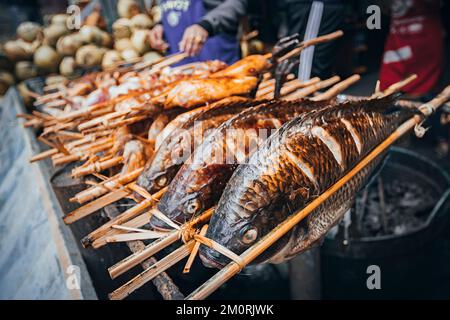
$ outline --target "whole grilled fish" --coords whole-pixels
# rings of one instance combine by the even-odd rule
[[[283,124],[297,117],[305,112],[326,107],[331,102],[314,102],[306,100],[292,101],[272,100],[272,101],[253,107],[243,111],[221,125],[218,129],[208,136],[203,144],[199,146],[178,172],[158,204],[158,209],[169,218],[181,224],[216,204],[221,195],[226,184],[239,163],[245,162],[247,158],[266,138]],[[162,229],[168,226],[156,217],[152,217],[151,223],[154,227]]]
[[[144,170],[138,178],[137,183],[151,193],[156,192],[168,185],[180,167],[189,156],[197,145],[204,139],[205,135],[236,114],[251,106],[261,103],[261,102],[238,97],[230,97],[207,107],[199,113],[192,113],[190,118],[186,121],[181,121],[181,126],[170,134],[159,147],[151,160],[146,165]]]
[[[266,141],[249,159],[248,163],[240,165],[234,173],[226,187],[211,220],[206,236],[221,244],[235,253],[240,254],[286,219],[290,215],[304,206],[331,186],[398,127],[401,123],[414,114],[414,110],[394,107],[393,97],[381,99],[348,103],[308,113],[287,123]],[[277,263],[289,258],[307,249],[314,243],[320,240],[332,226],[336,224],[351,204],[356,193],[365,183],[382,157],[381,155],[377,160],[363,170],[328,201],[310,215],[292,231],[279,240],[256,259],[254,263],[269,262]],[[220,267],[228,263],[229,259],[208,248],[201,246],[201,258],[206,266]]]

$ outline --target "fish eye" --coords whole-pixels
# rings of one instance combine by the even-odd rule
[[[257,229],[253,227],[248,227],[244,229],[243,230],[241,234],[241,239],[244,244],[250,244],[254,242],[257,238],[258,234]]]
[[[161,176],[156,179],[156,184],[160,187],[165,187],[167,183],[167,177],[164,175]]]
[[[192,199],[187,203],[186,208],[187,213],[191,214],[192,215],[198,212],[201,208],[201,204],[199,200],[197,199]]]

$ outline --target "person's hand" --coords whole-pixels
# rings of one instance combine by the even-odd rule
[[[185,52],[191,56],[197,55],[201,50],[209,35],[207,31],[199,25],[195,24],[187,28],[184,33],[183,37],[179,44],[179,48],[181,52]]]
[[[156,50],[161,51],[165,51],[168,47],[169,45],[164,41],[163,36],[163,27],[160,23],[152,28],[149,33],[149,42],[151,47]]]

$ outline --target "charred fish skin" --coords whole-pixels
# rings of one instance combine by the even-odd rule
[[[158,209],[169,218],[181,224],[200,214],[217,203],[229,179],[239,163],[244,162],[249,155],[274,131],[284,123],[308,111],[328,107],[328,102],[314,102],[306,100],[286,101],[273,100],[245,110],[224,123],[213,133],[204,142],[182,166],[158,204]],[[153,224],[162,230],[166,224],[153,216],[152,220]]]
[[[223,122],[246,108],[262,102],[249,100],[244,98],[233,98],[231,99],[225,99],[220,103],[216,103],[206,108],[201,113],[193,113],[193,116],[183,123],[180,128],[169,135],[158,149],[152,159],[149,160],[140,176],[137,178],[137,184],[145,189],[150,193],[156,192],[168,185],[175,175],[182,164],[192,152],[195,146],[199,144],[207,133],[216,128]]]
[[[332,185],[377,145],[391,133],[405,120],[414,114],[412,110],[393,107],[393,97],[381,99],[348,103],[308,113],[287,123],[266,141],[250,158],[248,163],[238,167],[228,184],[211,219],[206,236],[236,253],[240,254],[284,220],[289,215],[302,207]],[[289,233],[260,256],[254,263],[267,261],[288,244]],[[215,264],[226,264],[228,259],[203,246],[200,250],[205,264],[212,259]]]

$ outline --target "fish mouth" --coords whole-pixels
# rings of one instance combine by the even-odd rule
[[[201,250],[199,255],[202,262],[205,267],[211,268],[222,269],[225,265],[226,264],[218,261],[220,259],[220,255],[219,253],[208,248],[204,248],[204,250]]]

